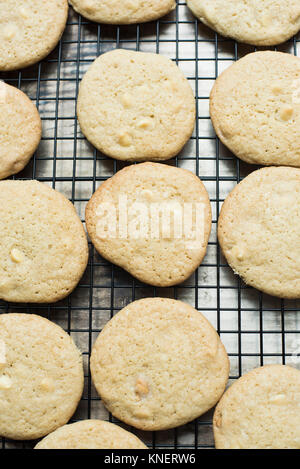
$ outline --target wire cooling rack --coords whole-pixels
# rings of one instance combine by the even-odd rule
[[[244,285],[238,277],[234,275],[221,254],[216,237],[216,223],[223,200],[238,182],[255,168],[236,159],[216,138],[209,117],[209,93],[217,76],[237,59],[255,49],[249,46],[242,46],[231,40],[222,38],[198,22],[188,10],[184,1],[178,1],[176,10],[159,21],[146,24],[120,27],[94,24],[79,16],[71,9],[66,30],[58,46],[50,56],[36,66],[17,72],[0,74],[0,78],[24,91],[36,104],[43,120],[43,138],[37,152],[25,170],[16,176],[17,179],[37,179],[60,191],[74,203],[83,221],[86,203],[99,185],[125,165],[98,153],[81,134],[76,118],[76,98],[80,81],[92,61],[100,54],[115,48],[121,48],[160,53],[173,59],[183,71],[193,87],[197,101],[197,120],[193,136],[182,152],[169,163],[189,169],[199,175],[208,190],[213,210],[213,228],[206,258],[196,273],[183,284],[174,288],[163,289],[146,286],[133,279],[129,274],[103,260],[90,245],[90,257],[87,270],[77,289],[65,301],[49,305],[0,304],[0,313],[16,311],[40,314],[62,326],[73,338],[83,353],[85,368],[85,387],[83,397],[73,420],[99,418],[116,422],[103,406],[92,384],[88,365],[92,344],[103,326],[117,311],[135,299],[151,296],[164,296],[186,301],[202,312],[218,330],[229,354],[231,362],[231,381],[257,366],[273,363],[285,363],[300,367],[300,321],[299,302],[272,298]],[[147,433],[129,428],[152,448],[214,448],[211,412],[191,423],[170,431]],[[283,51],[300,55],[300,36],[279,47]],[[32,448],[36,442],[18,442],[2,439],[0,444],[3,448]]]

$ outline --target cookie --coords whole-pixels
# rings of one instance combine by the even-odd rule
[[[104,54],[97,58],[84,76],[79,89],[77,112],[81,130],[88,140],[101,152],[115,159],[128,161],[167,160],[178,154],[192,134],[195,122],[195,99],[190,85],[179,68],[172,61],[161,55],[117,49]]]
[[[36,445],[35,449],[147,449],[147,446],[142,443],[136,436],[120,427],[109,422],[98,420],[85,420],[61,427],[46,437]]]
[[[221,396],[228,380],[229,364],[227,353],[216,331],[203,315],[189,305],[180,301],[164,298],[146,298],[129,304],[112,318],[99,335],[93,347],[90,364],[93,382],[106,407],[114,416],[130,425],[143,430],[163,430],[182,425],[198,417],[214,406]]]
[[[16,88],[6,84],[0,80],[0,175],[0,179],[6,178],[21,171],[26,165],[37,148],[41,138],[42,129],[41,120],[37,109],[32,102],[23,92]]]
[[[73,205],[60,193],[37,181],[8,181],[0,181],[0,204],[1,208],[0,229],[1,234],[0,243],[0,298],[7,301],[15,302],[48,303],[57,301],[67,296],[76,286],[84,272],[88,259],[88,246],[85,231]]]
[[[101,185],[93,195],[86,208],[86,224],[89,235],[95,247],[102,257],[126,270],[140,281],[155,286],[170,286],[175,285],[187,279],[201,263],[205,255],[211,228],[211,209],[208,194],[201,180],[190,171],[157,163],[143,163],[124,168]]]
[[[280,44],[289,39],[300,30],[300,6],[298,0],[191,0],[187,0],[187,4],[195,16],[199,18],[202,22],[222,35],[232,38],[238,41],[259,46],[267,46]]]
[[[300,255],[299,234],[300,216],[299,212],[300,196],[299,190],[300,182],[300,169],[284,167],[271,167],[254,171],[235,187],[226,199],[222,207],[218,224],[218,237],[223,252],[229,264],[235,272],[240,275],[247,284],[271,295],[283,298],[300,298],[300,288],[299,263]]]
[[[238,379],[225,393],[216,408],[213,421],[216,449],[300,449],[300,371],[292,367],[280,365],[269,365],[255,369]]]
[[[49,1],[33,0],[24,0],[21,2],[17,0],[0,0],[0,8],[1,12],[0,23],[0,71],[17,70],[35,64],[47,56],[55,47],[59,41],[65,28],[68,14],[68,0],[53,0]]]
[[[53,431],[68,421],[74,413],[82,394],[84,380],[82,358],[71,337],[60,327],[45,318],[32,314],[0,314],[0,436],[18,440],[26,440],[39,438]]]
[[[149,0],[145,1],[137,0],[69,0],[75,11],[92,21],[111,24],[122,24],[143,23],[149,21],[155,20],[165,15],[176,8],[176,0]]]
[[[216,132],[221,141],[239,158],[249,163],[263,165],[277,165],[300,166],[300,143],[299,138],[300,116],[300,59],[290,54],[271,51],[261,51],[247,55],[223,72],[217,80],[212,90],[210,100],[210,115]]]

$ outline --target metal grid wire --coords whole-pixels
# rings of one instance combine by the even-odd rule
[[[223,200],[239,181],[255,168],[236,159],[216,138],[209,117],[208,107],[210,90],[217,76],[234,61],[255,49],[220,37],[197,21],[188,10],[184,1],[178,1],[176,10],[159,21],[147,24],[117,27],[91,23],[70,10],[67,28],[58,46],[52,54],[42,62],[25,70],[0,75],[7,82],[22,89],[37,104],[43,123],[43,139],[31,162],[23,172],[17,175],[17,179],[37,179],[62,192],[74,203],[83,221],[85,205],[97,187],[125,165],[98,153],[80,133],[75,111],[79,83],[87,68],[98,55],[116,47],[164,54],[175,61],[190,81],[197,99],[197,120],[193,136],[182,152],[169,163],[192,170],[202,179],[210,195],[213,211],[213,229],[206,258],[196,273],[183,284],[174,288],[160,289],[141,284],[125,272],[103,260],[90,245],[90,257],[87,270],[77,289],[66,300],[50,305],[24,305],[0,303],[0,311],[4,313],[15,311],[40,314],[62,326],[73,338],[83,353],[85,369],[85,387],[83,397],[73,420],[100,418],[116,422],[105,409],[93,387],[88,365],[92,344],[103,326],[117,311],[135,299],[150,296],[164,296],[186,301],[202,312],[218,330],[230,356],[231,364],[231,381],[257,366],[272,363],[294,363],[293,356],[300,351],[300,323],[299,302],[272,298],[244,285],[238,277],[234,275],[221,254],[216,237],[216,223]],[[152,448],[213,448],[211,412],[191,423],[170,431],[148,433],[129,428]],[[283,51],[300,55],[300,36],[278,48]],[[15,442],[3,439],[0,444],[3,448],[32,448],[35,442]]]

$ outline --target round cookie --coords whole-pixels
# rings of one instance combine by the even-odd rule
[[[4,437],[19,440],[26,440],[39,438],[53,431],[68,421],[74,413],[82,394],[84,380],[82,358],[71,337],[60,327],[45,318],[36,315],[16,313],[18,314],[0,314],[0,435]]]
[[[105,405],[114,416],[130,425],[143,430],[160,430],[172,428],[186,423],[203,414],[215,405],[224,391],[228,379],[229,369],[229,360],[224,347],[216,331],[203,315],[189,305],[175,300],[164,298],[148,298],[131,303],[112,318],[99,335],[93,347],[90,364],[93,382]]]
[[[213,421],[216,449],[300,449],[300,371],[292,367],[280,365],[269,365],[255,369],[238,379],[224,394],[216,408]]]
[[[41,138],[42,130],[41,120],[37,109],[29,98],[23,92],[16,88],[6,84],[0,80],[0,126],[1,130],[0,135],[0,179],[6,178],[21,171],[26,165],[37,148]]]
[[[195,16],[199,18],[202,22],[222,35],[232,38],[238,41],[259,46],[267,46],[279,44],[289,39],[300,31],[300,6],[298,0],[187,0],[187,4]]]
[[[175,0],[149,0],[145,1],[137,0],[70,0],[69,2],[78,13],[92,21],[110,24],[126,24],[141,23],[157,19],[165,15],[176,8],[176,4]]]
[[[211,228],[211,209],[208,194],[201,180],[195,175],[187,170],[157,163],[142,163],[124,168],[101,185],[93,195],[86,208],[86,224],[89,235],[95,247],[102,257],[123,268],[142,282],[156,286],[171,286],[182,282],[188,278],[201,263],[205,255]]]
[[[218,237],[223,252],[229,264],[235,272],[241,276],[246,283],[270,295],[285,298],[300,298],[300,287],[299,264],[300,254],[299,233],[300,217],[299,213],[300,197],[299,189],[300,183],[300,169],[284,167],[271,167],[254,171],[235,187],[226,199],[222,207],[218,224]]]
[[[0,0],[0,9],[1,13],[0,24],[0,71],[16,70],[22,68],[35,64],[47,56],[55,47],[59,41],[65,28],[68,14],[68,0],[53,0],[49,1],[33,0]]]
[[[46,437],[36,445],[35,449],[147,449],[147,446],[133,434],[116,425],[105,421],[97,420],[85,420],[61,427]]]
[[[300,116],[300,59],[290,54],[271,51],[261,51],[247,55],[223,72],[216,81],[211,93],[210,102],[210,113],[213,125],[219,138],[236,156],[249,163],[263,165],[277,165],[300,166],[300,143],[299,138]]]
[[[161,160],[167,160],[178,154],[184,145],[191,137],[195,123],[195,99],[190,85],[179,68],[172,61],[161,55],[117,49],[102,55],[95,60],[83,78],[79,90],[77,110],[78,118],[82,132],[86,137],[98,150],[115,159],[130,161]]]
[[[14,181],[9,180],[0,182],[0,204],[2,208],[0,222],[0,255],[1,259],[0,272],[0,298],[7,301],[15,302],[48,303],[57,301],[67,296],[76,286],[84,272],[88,259],[88,246],[85,231],[73,205],[60,193],[37,181]]]

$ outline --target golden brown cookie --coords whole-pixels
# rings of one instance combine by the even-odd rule
[[[109,422],[98,420],[86,420],[63,426],[47,436],[36,445],[35,449],[147,449],[147,446],[142,443],[136,436],[120,427]]]
[[[5,83],[0,80],[0,179],[6,178],[21,171],[26,165],[36,150],[41,139],[42,129],[41,120],[37,109],[29,98],[20,90]]]
[[[176,8],[176,4],[175,0],[149,0],[145,1],[137,0],[69,0],[70,3],[76,11],[85,17],[95,22],[113,24],[122,24],[143,23],[157,19],[165,15]]]
[[[10,181],[0,181],[0,204],[1,208],[0,227],[1,236],[0,241],[0,298],[7,301],[37,303],[48,303],[57,301],[67,296],[77,285],[85,270],[88,259],[88,246],[85,231],[72,203],[57,191],[37,181]]]
[[[224,36],[230,37],[238,41],[259,46],[267,46],[279,44],[289,39],[300,31],[300,6],[298,0],[187,0],[187,5],[198,18],[205,24]]]
[[[300,449],[300,371],[292,367],[280,365],[270,365],[255,369],[238,379],[225,393],[216,408],[213,421],[216,449]]]
[[[46,57],[57,45],[65,28],[68,14],[68,0],[0,0],[0,71],[17,70],[34,64]]]
[[[143,430],[162,430],[182,425],[203,414],[216,404],[224,391],[228,379],[229,369],[229,361],[226,351],[215,330],[202,314],[187,304],[167,298],[146,298],[130,304],[114,316],[104,328],[94,344],[91,357],[91,371],[94,384],[106,406],[114,416],[130,425]]]
[[[190,171],[157,163],[143,163],[124,168],[101,185],[93,195],[86,208],[86,224],[89,235],[96,249],[104,258],[126,270],[140,281],[157,286],[169,286],[177,284],[187,279],[201,263],[205,255],[211,228],[211,210],[208,194],[201,180]]]
[[[45,318],[32,314],[18,314],[0,314],[0,435],[11,439],[24,440],[39,438],[53,431],[68,421],[74,413],[82,394],[84,380],[82,358],[71,337],[60,327]]]
[[[218,223],[218,237],[223,252],[229,264],[235,272],[241,276],[246,283],[268,294],[284,298],[300,298],[300,248],[299,237],[300,215],[299,211],[300,201],[300,169],[285,167],[270,167],[255,171],[238,184],[226,199],[222,207]]]
[[[176,64],[162,55],[117,49],[103,54],[95,60],[83,78],[79,90],[77,110],[78,118],[82,132],[91,143],[100,151],[113,158],[128,161],[167,160],[178,154],[192,134],[195,123],[195,99],[190,84]]]

